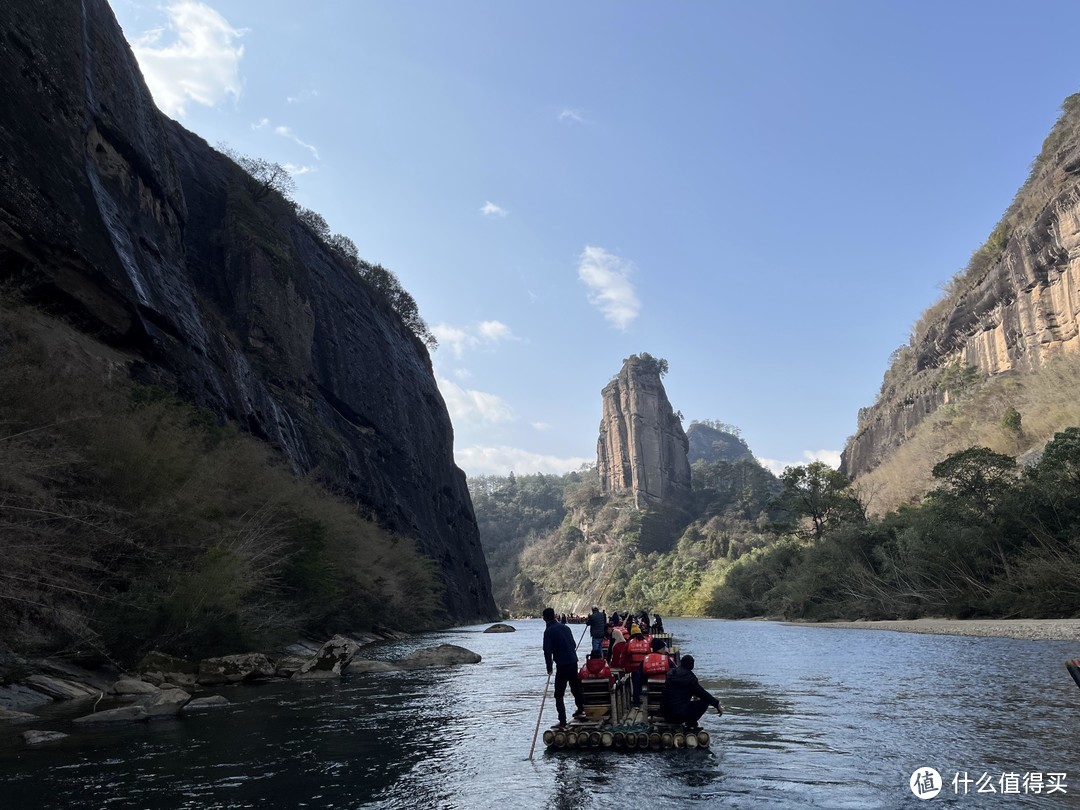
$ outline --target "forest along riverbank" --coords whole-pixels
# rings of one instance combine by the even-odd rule
[[[794,626],[801,626],[852,629],[890,630],[899,632],[941,635],[1006,638],[1042,641],[1080,641],[1080,619],[971,619],[921,618],[912,620],[850,621],[822,622],[785,622]]]

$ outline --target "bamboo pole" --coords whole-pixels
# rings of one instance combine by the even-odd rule
[[[546,702],[546,698],[551,681],[551,673],[548,673],[540,709],[538,715],[531,748],[529,754],[529,760],[532,760],[543,712],[544,706]]]

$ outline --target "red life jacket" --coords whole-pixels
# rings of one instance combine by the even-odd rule
[[[607,662],[601,658],[597,659],[589,658],[579,672],[579,678],[584,679],[590,679],[607,678],[610,684],[614,682],[614,677],[610,670]]]
[[[611,667],[624,669],[629,665],[628,654],[628,645],[626,641],[616,643],[612,649],[611,660]]]
[[[628,655],[629,659],[627,668],[634,672],[640,668],[641,664],[650,651],[650,644],[645,638],[633,639],[627,642]]]
[[[666,653],[654,652],[647,655],[644,659],[642,665],[642,669],[646,676],[654,678],[666,679],[667,673],[671,666],[670,658]]]

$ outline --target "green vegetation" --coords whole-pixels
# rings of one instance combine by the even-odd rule
[[[774,501],[780,489],[776,478],[750,459],[734,462],[696,462],[692,467],[693,504],[689,521],[685,513],[660,510],[637,510],[628,496],[603,496],[595,470],[589,467],[563,476],[488,476],[470,479],[470,488],[498,605],[516,613],[536,613],[549,603],[570,611],[572,605],[602,598],[605,603],[639,610],[644,607],[671,614],[700,614],[726,568],[743,554],[767,544],[773,538],[772,522],[785,513]]]
[[[1054,436],[1038,464],[1019,472],[1012,457],[978,446],[952,455],[932,469],[937,485],[919,506],[907,506],[873,521],[852,515],[812,541],[791,535],[736,562],[712,594],[707,613],[730,618],[765,615],[811,619],[947,616],[1067,617],[1080,615],[1080,428],[1070,428]]]
[[[486,477],[469,481],[499,604],[515,613],[535,613],[548,604],[565,611],[602,597],[606,606],[673,614],[739,618],[762,616],[809,619],[908,618],[923,616],[1080,616],[1080,427],[1057,433],[1035,465],[1020,469],[1012,455],[979,446],[963,449],[930,466],[933,483],[921,501],[875,517],[867,515],[868,488],[854,488],[840,473],[819,462],[787,468],[778,480],[752,460],[692,464],[693,520],[680,527],[671,514],[634,508],[629,497],[602,496],[594,470],[586,469],[563,476]],[[1014,436],[1020,429],[1019,411],[1006,409],[1004,419],[991,420],[987,429]],[[980,407],[1002,412],[997,399]]]
[[[0,534],[4,563],[0,576],[0,645],[27,652],[76,652],[129,664],[151,647],[182,655],[205,656],[257,649],[303,632],[322,634],[376,626],[431,626],[437,621],[442,592],[432,562],[418,553],[411,542],[360,518],[354,508],[295,475],[270,449],[159,389],[106,380],[125,379],[124,359],[35,311],[5,304],[0,319]]]

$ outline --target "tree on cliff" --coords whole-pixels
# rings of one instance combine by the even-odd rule
[[[810,527],[810,535],[816,540],[821,539],[828,528],[850,522],[865,522],[865,508],[849,488],[849,482],[843,474],[822,462],[814,461],[809,464],[785,468],[780,478],[784,488],[779,499],[779,505],[798,520],[808,519]]]
[[[646,369],[654,371],[662,378],[668,373],[669,367],[668,361],[663,358],[656,358],[647,352],[643,352],[639,355],[634,355],[624,360],[624,365],[628,362],[636,360]]]
[[[244,170],[249,179],[249,190],[255,202],[259,202],[266,198],[271,192],[275,192],[287,200],[291,200],[296,188],[295,180],[286,167],[279,163],[260,158],[241,155],[223,143],[219,147],[220,151],[231,159]]]

